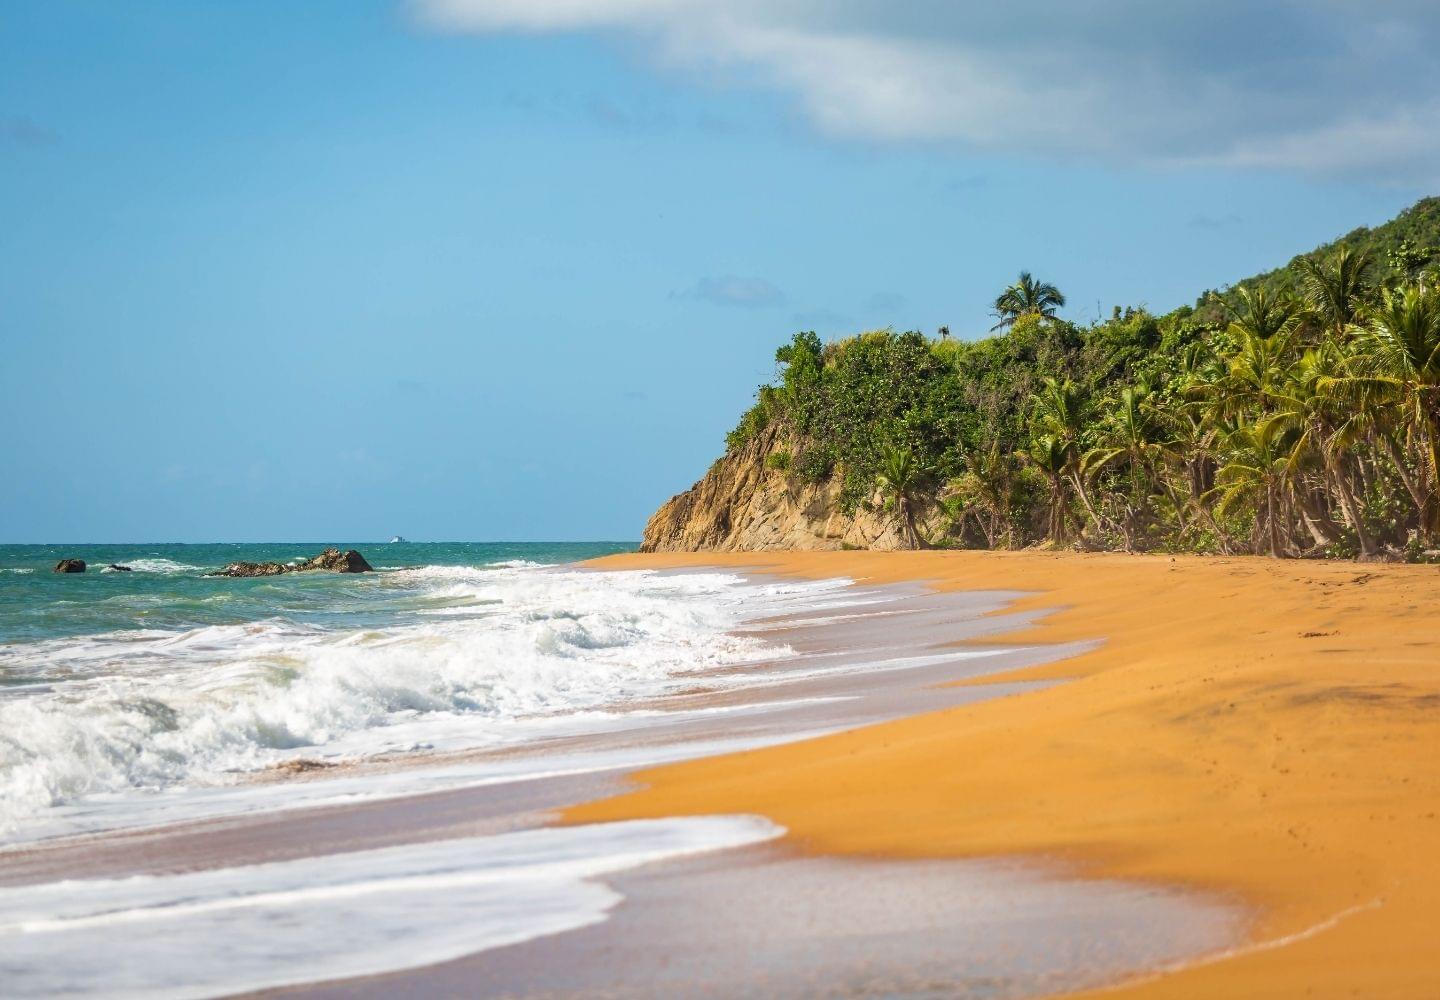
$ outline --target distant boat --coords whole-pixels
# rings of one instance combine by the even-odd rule
[[[396,535],[390,539],[390,544],[401,543],[407,543],[407,540],[403,536]]]

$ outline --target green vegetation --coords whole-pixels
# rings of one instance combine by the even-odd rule
[[[1044,544],[1116,549],[1420,559],[1440,545],[1440,252],[1440,199],[1426,199],[1385,227],[1363,229],[1275,271],[1164,315],[1118,306],[1110,320],[1081,327],[1056,316],[1065,299],[1058,289],[1025,273],[994,302],[1001,334],[976,341],[879,330],[824,345],[814,333],[800,333],[776,352],[780,372],[726,440],[736,450],[768,427],[777,431],[789,450],[772,453],[768,465],[804,482],[837,481],[840,509],[850,514],[865,506],[891,511],[911,545],[1010,547]]]

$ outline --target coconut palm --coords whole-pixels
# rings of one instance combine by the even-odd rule
[[[1163,453],[1158,426],[1150,402],[1152,391],[1147,385],[1126,386],[1102,419],[1097,446],[1083,453],[1080,462],[1083,477],[1092,481],[1108,468],[1118,469],[1127,485],[1126,493],[1113,492],[1112,500],[1121,510],[1121,517],[1111,522],[1121,530],[1127,549],[1134,549],[1140,541],[1140,534],[1148,517],[1151,496],[1155,493],[1158,478],[1157,467]]]
[[[998,321],[992,330],[1009,328],[1023,316],[1031,315],[1046,319],[1054,319],[1057,310],[1066,304],[1066,299],[1055,285],[1037,280],[1027,271],[1022,271],[1016,282],[1005,289],[995,300],[994,311]]]
[[[1257,423],[1256,431],[1285,450],[1287,487],[1297,494],[1305,472],[1313,468],[1333,496],[1358,541],[1362,558],[1372,558],[1380,552],[1377,540],[1366,524],[1362,502],[1354,486],[1352,453],[1357,442],[1371,430],[1366,410],[1348,405],[1337,392],[1325,391],[1344,375],[1345,360],[1334,339],[1328,339],[1305,353],[1292,368],[1288,392],[1274,399],[1274,410]]]
[[[882,454],[881,471],[875,480],[882,493],[894,506],[900,518],[903,539],[910,548],[921,548],[921,541],[915,522],[915,506],[924,477],[924,473],[912,450],[907,447],[892,447],[885,448]]]
[[[1255,551],[1265,550],[1274,557],[1283,557],[1289,551],[1286,494],[1288,456],[1273,440],[1250,425],[1240,425],[1227,439],[1227,458],[1216,473],[1216,485],[1211,493],[1216,502],[1214,511],[1223,518],[1246,509],[1254,509],[1255,517],[1251,543]]]
[[[1073,450],[1073,457],[1065,466],[1065,474],[1090,521],[1103,530],[1114,530],[1114,525],[1102,513],[1093,501],[1089,487],[1090,476],[1084,466],[1080,441],[1085,430],[1088,413],[1084,395],[1072,380],[1047,377],[1042,382],[1040,391],[1034,396],[1032,418],[1032,435],[1053,435]]]
[[[1272,290],[1263,285],[1252,287],[1242,287],[1236,290],[1236,305],[1227,306],[1231,321],[1230,330],[1238,337],[1250,337],[1268,340],[1293,331],[1301,318],[1300,304],[1287,292]]]
[[[1373,261],[1367,250],[1355,251],[1343,245],[1332,257],[1325,261],[1305,256],[1295,262],[1294,269],[1299,274],[1301,295],[1306,304],[1333,335],[1342,339],[1349,327],[1359,318],[1370,291],[1369,274]]]
[[[1036,467],[1045,476],[1049,490],[1046,537],[1054,544],[1064,544],[1068,534],[1068,502],[1066,484],[1075,472],[1079,456],[1079,449],[1073,440],[1068,440],[1054,433],[1045,433],[1034,438],[1028,448],[1018,454]]]
[[[1440,532],[1440,395],[1440,291],[1426,286],[1409,286],[1397,291],[1384,291],[1379,307],[1374,309],[1357,337],[1355,368],[1358,374],[1330,379],[1330,384],[1353,400],[1362,395],[1374,405],[1388,402],[1415,458],[1419,481],[1415,488],[1421,502],[1421,523],[1426,533]]]
[[[973,451],[964,456],[965,471],[949,483],[949,496],[975,517],[990,548],[1014,545],[1012,511],[1018,457],[995,442],[990,447]]]

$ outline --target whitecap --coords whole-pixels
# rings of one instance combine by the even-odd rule
[[[201,572],[203,567],[179,562],[164,558],[146,558],[117,561],[119,565],[127,566],[134,572],[173,575]]]
[[[0,646],[0,673],[50,681],[0,704],[0,832],[42,820],[49,810],[102,793],[230,783],[236,775],[268,768],[302,748],[322,755],[335,744],[360,757],[394,750],[391,727],[423,731],[425,721],[463,720],[475,747],[509,741],[519,720],[562,716],[675,693],[695,671],[787,653],[784,647],[730,634],[739,622],[796,607],[824,607],[833,598],[834,583],[753,585],[729,573],[666,574],[530,568],[426,567],[381,577],[405,577],[401,600],[415,600],[403,625],[340,630],[278,618],[168,632],[135,630]]]

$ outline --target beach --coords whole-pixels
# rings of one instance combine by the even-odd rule
[[[1436,898],[1435,647],[1426,625],[1440,584],[1432,567],[1038,553],[859,552],[607,556],[584,564],[462,564],[475,552],[430,552],[456,564],[300,581],[313,624],[202,625],[175,636],[125,633],[125,674],[17,685],[8,710],[91,697],[85,716],[113,727],[115,685],[144,690],[195,758],[167,787],[105,785],[14,820],[0,855],[0,953],[13,995],[382,997],[415,994],[508,997],[797,996],[1034,997],[1101,989],[1161,996],[1434,995],[1436,963],[1427,950]],[[208,694],[218,677],[269,712],[312,712],[405,682],[403,705],[449,693],[427,711],[399,708],[321,742],[251,745],[252,770],[210,773],[212,718],[234,719]],[[65,649],[74,662],[121,639],[82,635],[8,647],[12,661]],[[60,596],[120,584],[137,595],[199,583],[98,579],[57,584]],[[294,678],[273,684],[277,628],[294,661]],[[246,600],[275,602],[264,582],[238,581]]]
[[[1019,643],[1105,640],[1090,652],[1007,675],[1009,680],[1066,679],[1064,684],[797,744],[672,766],[638,774],[639,791],[569,810],[570,822],[728,812],[763,814],[786,827],[794,844],[817,855],[912,858],[1036,855],[1064,860],[1087,873],[1237,895],[1257,909],[1245,942],[1205,960],[1139,976],[1115,992],[1128,996],[1434,996],[1440,988],[1440,959],[1433,947],[1440,902],[1440,637],[1434,630],[1440,579],[1435,567],[1227,558],[1030,553],[848,552],[617,556],[599,563],[606,567],[728,566],[807,577],[849,576],[867,583],[920,581],[939,590],[1000,589],[1028,592],[1017,608],[1047,613],[1006,639]]]

